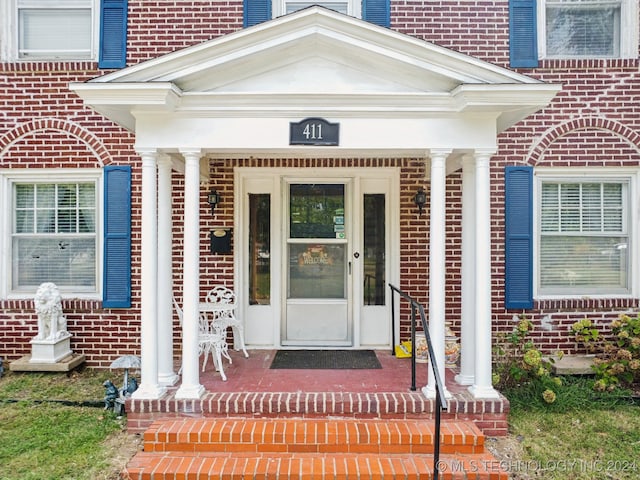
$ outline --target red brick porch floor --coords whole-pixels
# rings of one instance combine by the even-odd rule
[[[200,381],[207,391],[200,400],[175,400],[175,393],[179,385],[169,388],[167,393],[161,400],[128,400],[126,406],[129,431],[142,432],[155,420],[160,418],[225,416],[278,417],[289,416],[304,417],[409,418],[432,418],[435,401],[425,397],[421,390],[427,383],[427,364],[416,363],[416,391],[411,391],[411,359],[398,359],[387,350],[375,351],[383,369],[357,370],[305,370],[269,369],[276,350],[251,350],[249,358],[244,358],[241,352],[230,352],[233,362],[224,361],[224,369],[228,380],[223,382],[209,360],[205,373],[200,372]],[[455,369],[446,369],[446,384],[451,396],[448,411],[443,412],[443,419],[472,420],[487,436],[507,435],[508,401],[504,398],[490,400],[474,399],[465,386],[455,383]]]
[[[231,365],[224,359],[224,369],[227,376],[227,382],[222,380],[209,361],[205,373],[201,373],[200,382],[209,392],[234,392],[243,391],[266,392],[295,392],[299,391],[312,392],[400,392],[409,391],[411,386],[411,359],[407,358],[401,359],[397,358],[388,351],[377,350],[376,354],[383,369],[328,370],[316,369],[299,370],[295,369],[270,369],[276,350],[251,350],[249,358],[244,358],[241,352],[230,351],[233,361]],[[418,389],[426,385],[428,364],[416,362],[416,385]],[[454,385],[459,391],[466,388]],[[452,371],[451,381],[454,375]]]

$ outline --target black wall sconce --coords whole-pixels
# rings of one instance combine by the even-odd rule
[[[220,201],[220,196],[218,192],[214,189],[213,189],[209,192],[208,197],[208,202],[211,208],[213,215],[216,206]]]
[[[427,200],[427,197],[425,192],[423,188],[419,188],[417,192],[414,197],[414,201],[419,210],[419,215],[421,216],[423,212],[423,210]]]

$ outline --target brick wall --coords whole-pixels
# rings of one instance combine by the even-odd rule
[[[134,171],[133,306],[131,310],[101,310],[99,302],[68,300],[63,303],[73,335],[72,349],[87,355],[89,365],[106,367],[113,357],[126,353],[139,353],[140,162],[133,150],[133,136],[91,110],[67,89],[69,82],[81,82],[105,73],[89,62],[20,63],[0,63],[0,168],[99,168],[108,164],[131,164]],[[540,68],[519,70],[542,81],[563,84],[563,90],[548,107],[501,134],[498,140],[498,153],[492,158],[491,188],[493,320],[495,330],[510,330],[515,312],[503,310],[504,242],[503,170],[506,165],[527,164],[537,166],[640,166],[640,87],[639,62],[635,60],[602,60],[542,61]],[[399,1],[392,4],[392,27],[397,30],[503,67],[508,67],[508,32],[507,1],[423,1],[419,2]],[[241,29],[242,23],[242,1],[167,1],[129,0],[128,64],[133,64]],[[312,160],[294,159],[289,162],[299,166],[340,166],[401,165],[401,287],[423,302],[428,302],[428,213],[418,218],[412,198],[419,185],[428,188],[424,180],[424,163],[421,159],[385,160]],[[571,352],[577,349],[566,333],[571,323],[587,314],[602,326],[619,312],[640,307],[635,299],[612,298],[539,301],[529,314],[537,325],[537,341],[551,351],[559,346]],[[208,282],[231,282],[234,274],[231,257],[212,256],[208,251],[208,231],[213,228],[233,226],[233,165],[285,165],[290,161],[253,159],[249,160],[215,160],[210,163],[216,186],[223,196],[214,218],[201,195],[203,277]],[[460,197],[461,181],[459,172],[447,177],[447,314],[458,331],[460,311]],[[19,301],[0,300],[0,330],[4,336],[1,355],[12,360],[30,351],[29,341],[37,329],[31,299]],[[181,178],[174,177],[176,223],[174,233],[176,239],[181,239]],[[174,271],[179,269],[181,247],[179,241],[175,244]],[[403,333],[407,332],[407,312],[403,312]],[[177,273],[174,282],[179,286],[182,280]]]

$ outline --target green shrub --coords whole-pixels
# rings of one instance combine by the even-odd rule
[[[552,360],[544,358],[541,352],[528,338],[534,327],[533,323],[523,314],[518,317],[518,321],[510,333],[498,335],[496,346],[493,353],[494,364],[493,369],[493,385],[503,392],[518,389],[526,391],[528,395],[533,395],[532,401],[548,404],[554,404],[558,398],[558,393],[562,385],[562,379],[551,374]]]
[[[596,381],[593,388],[599,391],[612,391],[620,387],[627,388],[640,384],[640,314],[633,316],[622,314],[610,324],[611,332],[606,336],[609,340],[600,342],[597,335],[584,335],[584,330],[591,325],[591,321],[587,319],[577,322],[571,327],[577,342],[583,344],[590,351],[597,350],[593,368],[596,375]]]

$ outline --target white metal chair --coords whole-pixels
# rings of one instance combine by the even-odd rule
[[[224,335],[229,327],[232,328],[234,347],[236,351],[242,350],[246,358],[250,357],[245,347],[244,336],[244,329],[242,323],[235,317],[235,311],[237,306],[235,293],[230,289],[223,286],[216,286],[207,293],[205,305],[207,312],[212,312],[214,316],[212,323],[220,327]],[[206,310],[202,306],[201,311]]]
[[[200,312],[199,316],[198,335],[198,356],[204,354],[202,370],[204,373],[209,354],[212,356],[215,370],[220,372],[221,377],[223,381],[227,380],[223,367],[222,360],[223,356],[231,361],[230,357],[227,350],[226,335],[226,329],[223,330],[212,322],[210,322],[204,312]],[[183,325],[183,311],[174,297],[173,302],[175,308],[181,325]],[[181,366],[179,374],[181,374],[182,368]]]

